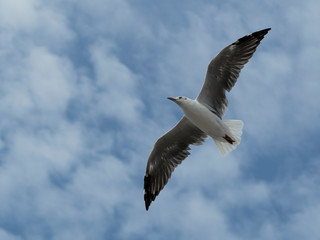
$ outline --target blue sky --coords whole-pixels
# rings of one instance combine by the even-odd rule
[[[0,240],[135,239],[226,239],[230,240],[269,239],[313,240],[320,239],[320,155],[319,142],[320,126],[319,93],[320,29],[319,0],[296,1],[186,1],[64,0],[43,1],[37,0],[0,0]],[[235,151],[223,158],[210,138],[202,147],[192,147],[192,153],[175,171],[165,188],[146,213],[143,198],[143,178],[148,157],[153,145],[157,138],[174,126],[182,115],[181,109],[165,98],[184,95],[195,99],[202,85],[208,63],[224,47],[242,36],[267,27],[272,28],[251,60],[242,71],[237,83],[228,96],[229,108],[225,118],[243,120],[245,124],[241,143]]]

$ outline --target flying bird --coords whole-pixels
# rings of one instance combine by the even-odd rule
[[[184,97],[168,98],[177,104],[182,110],[184,115],[177,125],[157,140],[148,159],[144,181],[144,197],[146,210],[148,210],[151,203],[159,193],[163,189],[175,168],[189,155],[190,145],[200,145],[210,136],[216,144],[220,153],[224,156],[235,149],[241,140],[243,124],[242,120],[221,120],[229,103],[226,97],[226,91],[230,91],[236,82],[241,70],[253,55],[261,41],[271,28],[268,28],[243,37],[226,47],[209,63],[205,80],[198,97],[194,100]]]

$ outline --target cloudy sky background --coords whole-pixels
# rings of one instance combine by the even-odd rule
[[[320,2],[315,0],[297,1],[195,1],[55,0],[51,1],[29,0],[0,0],[0,225],[0,240],[139,239],[227,239],[232,240],[263,239],[320,239],[320,150],[319,146],[320,122],[319,98],[320,82],[320,27]],[[168,184],[146,213],[143,198],[143,177],[148,156],[156,139],[176,124],[182,114],[179,108],[165,97],[185,95],[194,99],[201,88],[208,63],[224,47],[242,36],[268,27],[272,28],[249,63],[244,68],[236,85],[229,95],[229,108],[225,118],[243,120],[245,124],[242,142],[236,150],[223,159],[210,138],[202,147],[192,147],[192,153],[175,171]]]

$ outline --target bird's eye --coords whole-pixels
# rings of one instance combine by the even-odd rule
[[[179,97],[180,100],[182,97]]]

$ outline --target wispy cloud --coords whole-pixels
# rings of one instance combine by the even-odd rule
[[[186,1],[173,3],[166,1],[160,3],[119,1],[54,1],[50,3],[38,0],[0,1],[0,202],[0,239],[161,239],[165,238],[190,239],[208,238],[227,239],[316,239],[320,238],[318,210],[319,155],[318,142],[320,112],[318,108],[319,74],[319,30],[313,26],[319,19],[319,2],[312,0],[292,3],[271,1],[256,3],[231,1],[220,3]],[[208,62],[224,47],[241,36],[266,27],[273,28],[262,42],[253,58],[243,70],[235,87],[228,96],[230,104],[226,117],[243,119],[245,123],[242,143],[234,153],[222,160],[211,138],[201,147],[192,147],[192,153],[176,171],[149,211],[145,213],[143,199],[143,177],[148,156],[156,139],[175,124],[182,115],[176,106],[167,102],[166,97],[181,95],[196,97],[202,85]]]

